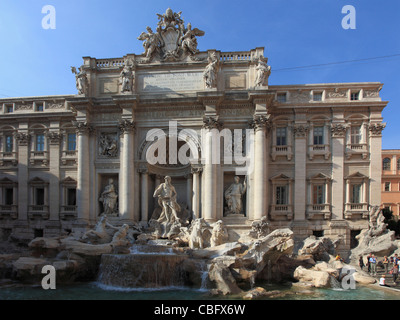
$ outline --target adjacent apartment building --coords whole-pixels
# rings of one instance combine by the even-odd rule
[[[399,217],[400,199],[400,151],[398,148],[393,150],[382,150],[382,208],[388,208],[392,211],[395,216]]]

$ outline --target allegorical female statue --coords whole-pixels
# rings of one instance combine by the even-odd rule
[[[235,176],[233,185],[232,183],[225,192],[225,197],[228,207],[227,213],[230,214],[242,214],[243,212],[243,208],[242,197],[245,192],[246,192],[247,186],[245,180],[242,185],[240,182],[240,178],[237,176]]]
[[[158,202],[162,209],[160,216],[157,221],[161,223],[165,222],[172,223],[176,221],[179,222],[179,218],[177,212],[181,212],[181,208],[178,203],[176,199],[177,195],[176,191],[174,187],[171,183],[171,179],[169,176],[165,176],[165,183],[160,184],[156,189],[152,197],[158,197]]]
[[[262,86],[266,85],[267,80],[271,73],[271,67],[267,65],[268,58],[260,57],[258,64],[256,68],[257,72],[257,78],[256,76],[255,86]]]
[[[109,179],[109,183],[108,184],[104,189],[99,199],[103,204],[103,213],[107,215],[110,215],[116,212],[117,208],[117,203],[118,195],[117,195],[113,181],[113,179]]]

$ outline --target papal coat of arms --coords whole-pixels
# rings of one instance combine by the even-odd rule
[[[138,39],[143,41],[144,53],[145,58],[142,63],[150,63],[156,56],[162,61],[179,61],[188,55],[193,61],[198,59],[194,56],[198,53],[197,44],[197,36],[203,36],[205,32],[193,27],[189,22],[185,28],[184,20],[181,16],[181,12],[175,14],[169,7],[164,14],[157,14],[159,21],[155,32],[149,27],[146,28],[147,32],[142,32]]]

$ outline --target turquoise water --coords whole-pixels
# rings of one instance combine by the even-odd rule
[[[105,287],[95,282],[93,283],[85,283],[70,285],[60,285],[54,290],[45,290],[40,286],[14,285],[4,286],[0,288],[0,300],[199,300],[222,299],[238,299],[238,297],[213,297],[208,294],[207,291],[187,288],[166,288],[158,290],[152,289],[125,289]],[[279,290],[288,294],[282,297],[272,298],[265,298],[271,300],[275,299],[282,300],[400,300],[400,294],[368,287],[359,286],[354,290],[313,289],[312,292],[305,294],[295,294],[289,287],[279,286],[265,287],[268,290]]]

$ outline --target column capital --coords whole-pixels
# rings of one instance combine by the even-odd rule
[[[203,128],[206,129],[212,129],[217,128],[215,129],[220,129],[223,127],[223,123],[218,119],[218,116],[213,117],[211,116],[204,116],[203,119]]]
[[[201,167],[192,167],[191,169],[191,173],[194,174],[198,174],[202,172],[203,170],[203,168]]]
[[[77,135],[90,134],[94,131],[94,129],[88,122],[84,121],[73,121],[72,123],[76,130]]]
[[[386,127],[386,123],[373,123],[369,124],[366,124],[366,125],[369,130],[371,136],[374,137],[378,137],[382,136],[382,132],[385,127]]]
[[[131,120],[126,119],[122,119],[119,123],[119,127],[120,131],[124,134],[132,133],[132,132],[134,133],[136,128],[135,126],[135,122]]]
[[[137,169],[137,171],[138,173],[143,174],[148,174],[149,172],[148,168],[146,168],[148,167],[143,165],[141,166]]]
[[[254,115],[252,120],[249,123],[250,127],[254,129],[256,131],[265,129],[269,129],[271,126],[270,119],[269,121],[270,115],[268,114],[266,115]]]

